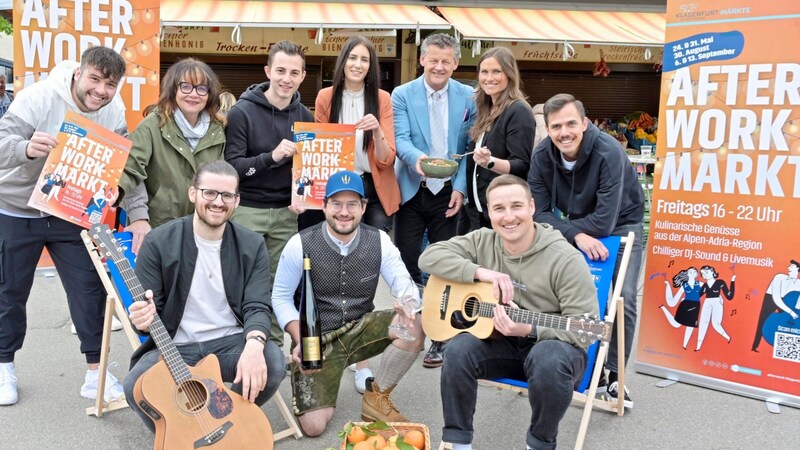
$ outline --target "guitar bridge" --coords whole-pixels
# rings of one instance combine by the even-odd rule
[[[198,440],[194,444],[194,448],[197,449],[199,448],[213,445],[224,437],[227,431],[234,425],[229,421],[224,424],[215,430]]]

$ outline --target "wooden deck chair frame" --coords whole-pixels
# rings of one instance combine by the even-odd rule
[[[575,450],[579,450],[583,448],[591,414],[594,408],[617,413],[618,417],[624,415],[624,395],[619,395],[617,401],[596,399],[597,383],[601,376],[610,343],[606,341],[601,343],[597,353],[587,393],[573,392],[572,404],[584,405],[583,411],[575,446]],[[612,293],[608,300],[605,320],[613,324],[617,316],[624,317],[624,304],[621,292],[631,255],[635,236],[633,232],[629,232],[627,236],[621,237],[620,244],[624,248]],[[618,320],[617,328],[618,367],[625,367],[625,358],[624,345],[625,339],[624,320]],[[528,388],[489,380],[481,380],[481,385],[493,386],[498,389],[511,390],[526,395]],[[625,379],[624,370],[620,370],[618,374],[619,393],[624,393]],[[442,441],[438,450],[452,449],[451,444]]]
[[[129,320],[124,306],[116,286],[111,279],[101,256],[96,249],[88,234],[87,229],[80,233],[84,243],[89,253],[95,268],[108,294],[106,302],[106,307],[100,355],[99,373],[105,373],[109,363],[108,358],[110,346],[112,319],[115,312],[122,325],[126,336],[133,351],[141,345],[139,337]],[[300,439],[303,435],[296,419],[278,390],[273,397],[280,413],[287,425],[287,429],[277,432],[273,432],[273,437],[275,442],[290,436]],[[126,400],[108,402],[104,401],[103,395],[98,395],[95,405],[86,409],[86,414],[102,417],[103,413],[128,407]],[[105,377],[101,376],[98,380],[98,392],[105,392]]]

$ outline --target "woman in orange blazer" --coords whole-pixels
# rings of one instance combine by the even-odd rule
[[[333,84],[319,92],[315,104],[315,118],[316,122],[356,124],[356,147],[355,170],[363,179],[368,202],[362,221],[387,232],[393,227],[393,215],[399,208],[401,197],[394,170],[396,151],[393,122],[393,115],[390,93],[380,89],[379,65],[375,49],[369,40],[361,36],[353,36],[344,45],[335,65]]]

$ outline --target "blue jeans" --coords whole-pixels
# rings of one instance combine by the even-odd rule
[[[242,334],[237,334],[203,342],[175,346],[183,359],[189,366],[193,366],[210,353],[216,355],[219,360],[222,380],[226,382],[231,382],[235,379],[238,361],[241,355],[245,342]],[[273,342],[269,341],[264,349],[264,353],[268,374],[267,384],[264,390],[260,392],[256,399],[255,403],[260,406],[273,396],[285,376],[286,366],[283,353]],[[127,401],[130,406],[140,417],[151,432],[155,432],[154,424],[151,418],[136,405],[133,393],[136,382],[147,370],[157,363],[161,354],[159,350],[155,349],[143,355],[124,379],[124,389]],[[242,383],[236,383],[230,387],[235,393],[242,394]]]
[[[632,250],[621,292],[624,304],[624,319],[625,341],[624,346],[625,364],[627,364],[632,348],[636,330],[637,316],[638,282],[642,264],[643,252],[643,224],[636,224],[617,227],[614,231],[614,235],[626,236],[629,231],[634,231],[635,237]],[[617,329],[615,324],[613,329],[606,361],[606,368],[614,372],[619,372],[617,344]],[[617,283],[617,275],[624,250],[624,246],[620,246],[614,272],[613,284]]]
[[[529,401],[531,408],[531,422],[525,441],[531,448],[539,450],[555,450],[558,426],[571,402],[573,392],[580,382],[587,363],[587,355],[584,350],[562,341],[548,340],[535,343],[529,338],[494,336],[483,341],[469,334],[463,333],[452,339],[445,348],[444,363],[441,374],[441,391],[444,415],[443,442],[466,444],[473,442],[473,418],[476,408],[478,379],[508,378],[527,380]]]

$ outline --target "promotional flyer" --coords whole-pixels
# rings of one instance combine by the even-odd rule
[[[638,371],[800,407],[800,278],[800,248],[793,245],[792,232],[800,217],[800,68],[797,48],[788,44],[800,41],[800,2],[697,1],[693,3],[668,1],[658,139],[650,227],[636,367]]]
[[[118,192],[117,187],[132,145],[131,141],[110,131],[79,115],[68,112],[57,137],[59,144],[50,153],[34,190],[28,202],[29,206],[87,228],[104,221]]]
[[[355,151],[356,133],[354,125],[323,123],[316,123],[296,122],[294,126],[294,138],[299,150],[293,155],[292,182],[292,204],[309,209],[322,209],[326,186],[328,178],[334,173],[345,170],[354,170],[355,164]]]

